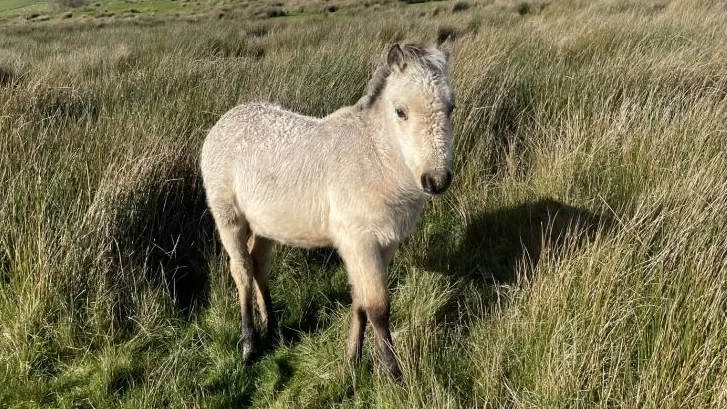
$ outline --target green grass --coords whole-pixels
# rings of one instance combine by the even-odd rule
[[[8,23],[0,31],[0,407],[313,407],[563,407],[727,408],[727,235],[727,162],[725,126],[727,122],[726,10],[720,1],[565,0],[528,3],[500,0],[477,3],[465,11],[451,14],[451,3],[433,3],[431,9],[413,8],[392,1],[378,7],[350,3],[329,16],[315,12],[322,4],[285,4],[291,13],[311,13],[307,18],[145,19],[138,25],[113,20],[101,28],[89,22]],[[225,257],[207,212],[196,165],[201,143],[209,127],[234,104],[255,100],[273,101],[305,114],[322,115],[359,99],[376,59],[390,40],[435,40],[441,29],[457,31],[452,79],[458,98],[455,114],[455,181],[449,193],[427,204],[421,225],[402,246],[389,273],[393,305],[392,332],[405,377],[399,385],[381,376],[371,356],[371,331],[361,367],[351,372],[343,361],[350,302],[345,269],[332,251],[275,248],[271,293],[283,334],[283,344],[268,348],[258,363],[244,367],[238,350],[239,312]],[[258,2],[243,8],[253,16],[269,5]]]
[[[207,12],[216,10],[217,2],[209,0],[197,0],[189,3],[182,0],[109,0],[87,1],[86,5],[74,8],[64,7],[53,1],[0,0],[0,16],[10,17],[27,16],[33,12],[47,14],[56,20],[60,19],[63,13],[70,12],[76,17],[103,17],[110,12],[119,15],[130,10],[136,10],[139,14],[148,15],[167,15],[175,13],[182,13],[187,14],[202,11]],[[232,2],[233,5],[242,3]]]
[[[23,0],[0,0],[0,15],[14,15],[33,12],[45,12],[51,9],[50,2],[45,1]]]

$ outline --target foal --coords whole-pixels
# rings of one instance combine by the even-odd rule
[[[366,323],[370,321],[374,329],[379,358],[387,371],[395,377],[401,373],[394,355],[389,327],[390,304],[386,284],[387,269],[401,240],[408,236],[418,222],[423,204],[428,196],[443,193],[451,183],[452,134],[450,117],[454,106],[454,94],[449,84],[448,70],[451,51],[448,43],[436,46],[397,44],[391,46],[370,80],[366,94],[353,106],[341,108],[324,118],[307,117],[264,102],[237,106],[223,115],[210,131],[203,145],[200,163],[207,199],[224,247],[230,258],[230,269],[237,288],[242,318],[242,358],[247,362],[258,353],[252,315],[252,290],[254,282],[261,319],[270,334],[277,326],[272,309],[268,278],[271,246],[274,241],[301,247],[334,246],[345,263],[352,288],[353,317],[346,350],[347,358],[355,363],[360,359]]]

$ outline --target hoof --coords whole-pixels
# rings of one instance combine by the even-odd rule
[[[256,342],[252,341],[243,341],[241,346],[242,352],[242,359],[245,364],[250,364],[254,362],[260,357],[260,352]]]
[[[267,338],[267,342],[271,345],[278,345],[282,337],[281,331],[278,326],[273,324],[274,325],[266,325],[265,336]]]
[[[402,374],[400,369],[397,363],[395,361],[393,364],[387,363],[384,364],[384,370],[389,377],[393,380],[399,382],[402,378]]]
[[[362,349],[363,349],[361,345],[351,344],[347,346],[345,354],[345,359],[348,365],[352,367],[355,367],[359,365],[362,359]]]
[[[401,380],[401,376],[402,376],[400,368],[396,359],[392,353],[385,353],[380,358],[380,362],[383,370],[386,374],[388,376],[394,380],[397,381]]]

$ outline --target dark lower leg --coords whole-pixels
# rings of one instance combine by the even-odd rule
[[[367,308],[366,311],[368,318],[371,322],[375,332],[375,337],[379,358],[385,370],[394,378],[399,378],[401,373],[394,353],[389,325],[389,316],[390,312],[388,303],[383,305]]]
[[[379,358],[386,371],[396,378],[401,374],[391,344],[391,335],[389,331],[389,305],[386,281],[386,264],[383,258],[380,245],[366,237],[356,237],[360,240],[350,237],[345,240],[340,241],[337,248],[347,267],[349,279],[354,293],[354,302],[360,303],[358,309],[354,308],[354,315],[349,335],[349,340],[347,350],[349,357],[355,357],[360,354],[362,341],[366,320],[370,321],[374,328]],[[365,310],[365,315],[360,313],[361,307]]]
[[[272,307],[272,301],[269,289],[266,285],[264,288],[258,283],[258,304],[262,303],[264,305],[259,305],[259,309],[265,313],[261,313],[261,319],[263,326],[265,326],[267,335],[277,339],[277,322]]]
[[[346,357],[351,364],[356,364],[361,360],[363,345],[366,323],[367,323],[366,313],[360,304],[355,299],[352,305],[352,320],[347,344]]]
[[[272,305],[272,301],[269,288],[270,255],[273,243],[269,240],[259,236],[252,236],[250,250],[254,268],[254,276],[256,288],[257,302],[262,324],[266,329],[268,336],[272,335],[274,338],[277,334],[277,322],[274,315]]]
[[[241,311],[241,341],[243,360],[246,362],[250,362],[257,356],[258,352],[256,336],[252,314],[252,301],[251,297],[252,283],[250,259],[243,261],[231,261],[230,266],[232,275],[236,285]]]
[[[257,336],[254,325],[252,313],[252,306],[250,302],[247,302],[245,306],[243,306],[241,310],[242,314],[241,325],[241,339],[243,354],[243,359],[245,362],[249,362],[255,359],[258,353],[257,340]]]

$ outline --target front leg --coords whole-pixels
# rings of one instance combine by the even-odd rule
[[[362,354],[364,336],[367,319],[366,311],[363,304],[363,300],[359,297],[356,291],[352,291],[352,321],[349,333],[346,356],[350,364],[356,364],[360,361]],[[398,247],[398,242],[388,246],[380,247],[381,258],[385,267],[389,267]]]
[[[374,329],[379,359],[387,372],[396,379],[400,376],[400,369],[394,353],[389,326],[390,305],[386,283],[386,273],[387,265],[392,257],[396,247],[383,249],[371,238],[351,237],[338,244],[338,250],[346,265],[353,296],[353,319],[348,341],[347,354],[349,359],[355,361],[360,357],[366,320],[370,321]]]
[[[393,261],[395,254],[398,249],[398,241],[393,243],[386,246],[382,246],[380,249],[385,268],[388,269]]]

